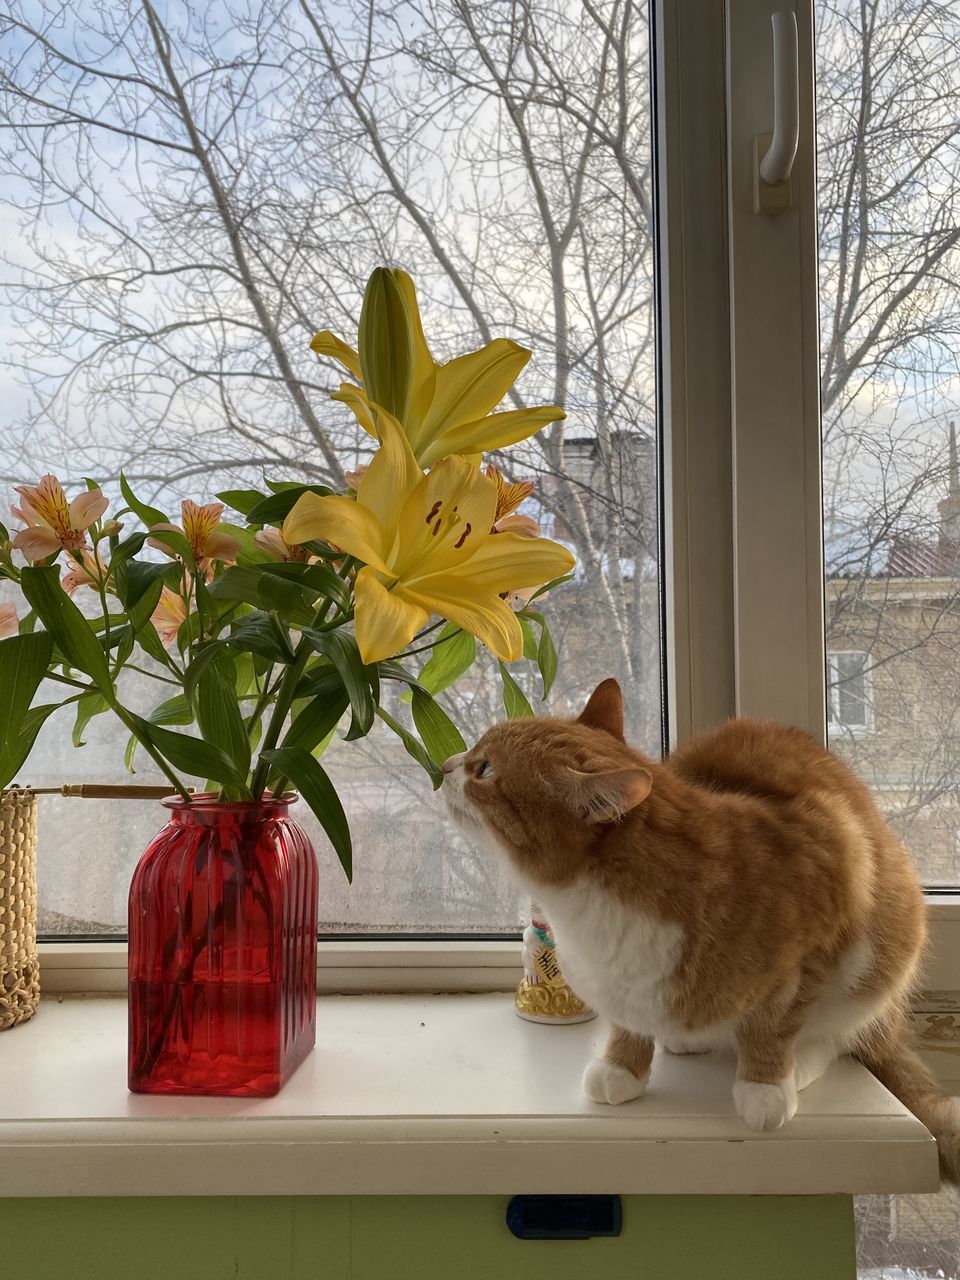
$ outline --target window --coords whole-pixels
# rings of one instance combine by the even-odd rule
[[[828,724],[831,740],[846,733],[861,733],[871,727],[872,713],[870,698],[870,674],[868,668],[868,654],[861,652],[827,652]]]
[[[560,652],[560,678],[545,709],[568,714],[601,677],[618,675],[627,692],[633,737],[655,754],[661,749],[659,556],[649,32],[646,6],[607,0],[587,7],[542,0],[521,8],[501,0],[461,4],[446,0],[213,4],[187,0],[153,17],[112,4],[72,10],[39,0],[28,18],[6,24],[0,47],[15,71],[4,92],[10,127],[0,139],[8,265],[4,323],[13,343],[9,386],[0,413],[0,470],[9,487],[54,468],[75,484],[95,475],[114,498],[120,469],[162,508],[268,478],[332,480],[364,460],[363,443],[343,408],[327,400],[340,376],[308,351],[314,330],[355,331],[364,279],[384,259],[405,265],[417,280],[430,341],[440,355],[504,333],[534,350],[517,392],[531,402],[564,403],[569,419],[509,456],[518,478],[536,481],[530,514],[576,548],[583,571],[545,603]],[[447,823],[422,774],[388,735],[372,734],[363,744],[333,742],[324,757],[352,823],[356,876],[349,889],[322,838],[321,926],[326,933],[508,933],[518,930],[528,906]],[[133,865],[161,819],[157,806],[48,799],[41,810],[40,927],[45,934],[117,934],[125,928],[125,896]],[[91,720],[76,751],[59,716],[48,723],[28,769],[33,784],[123,779],[123,743],[107,715]],[[504,713],[495,668],[488,664],[446,699],[472,738]],[[536,708],[543,706],[532,670],[518,667],[518,683]],[[146,682],[133,679],[126,694],[136,710],[148,705]],[[154,780],[142,752],[135,760],[139,780]]]

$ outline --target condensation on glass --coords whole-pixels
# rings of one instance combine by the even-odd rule
[[[625,687],[632,740],[657,755],[661,744],[652,188],[647,14],[645,5],[491,0],[230,5],[186,1],[169,20],[190,106],[228,204],[230,225],[204,171],[188,153],[142,140],[186,137],[182,106],[144,86],[162,77],[155,44],[142,16],[117,26],[107,11],[78,10],[57,27],[67,48],[95,50],[109,73],[138,73],[119,83],[84,75],[38,48],[17,51],[16,65],[28,91],[120,128],[120,134],[69,121],[42,153],[39,132],[13,131],[0,140],[0,161],[10,173],[19,144],[13,203],[40,211],[17,251],[22,285],[7,291],[6,325],[16,332],[25,374],[0,406],[0,471],[28,479],[54,461],[73,478],[96,475],[108,490],[122,465],[133,477],[176,476],[156,497],[167,502],[270,478],[329,480],[323,445],[332,445],[348,468],[365,461],[364,444],[344,407],[325,398],[340,378],[307,350],[314,330],[355,331],[361,287],[372,267],[385,259],[406,266],[418,283],[428,336],[441,357],[505,334],[535,353],[517,386],[518,403],[563,403],[568,418],[508,455],[514,476],[537,482],[526,508],[546,533],[574,546],[581,568],[544,603],[560,652],[560,676],[548,702],[541,703],[534,667],[516,677],[538,711],[575,714],[597,681],[614,674]],[[424,776],[389,736],[376,730],[364,744],[334,742],[323,758],[343,796],[354,835],[356,878],[349,889],[325,841],[302,813],[321,861],[320,929],[330,932],[496,932],[517,930],[528,905],[446,822]],[[158,806],[47,799],[41,816],[40,925],[48,934],[122,930],[126,889],[136,860],[163,820]],[[105,716],[89,724],[83,750],[70,749],[64,726],[49,725],[28,772],[34,784],[121,777],[123,742]],[[445,699],[472,739],[503,714],[499,682],[489,661]],[[278,350],[289,359],[293,381],[280,369]],[[127,703],[143,709],[135,686]],[[137,772],[152,777],[141,752]]]

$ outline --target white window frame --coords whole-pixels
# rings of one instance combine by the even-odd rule
[[[767,0],[651,0],[658,174],[658,235],[663,528],[661,563],[665,579],[666,712],[671,746],[733,714],[765,715],[798,725],[826,742],[826,703],[820,453],[818,305],[812,2],[795,0],[799,34],[801,131],[789,212],[773,217],[753,211],[753,140],[770,129],[772,93],[770,7]],[[431,941],[322,942],[317,976],[322,991],[507,991],[520,976],[518,942]],[[41,943],[42,980],[47,991],[124,991],[126,964],[124,943]],[[925,983],[935,990],[960,986],[960,897],[930,895],[932,942]]]

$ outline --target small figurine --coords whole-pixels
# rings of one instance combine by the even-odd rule
[[[533,904],[530,924],[524,929],[522,957],[524,976],[517,988],[515,999],[515,1010],[520,1017],[533,1022],[561,1024],[573,1024],[592,1020],[597,1016],[571,989],[562,974],[556,954],[556,941],[540,908]]]

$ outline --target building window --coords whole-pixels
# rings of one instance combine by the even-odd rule
[[[827,653],[827,697],[828,719],[831,732],[865,732],[872,728],[871,687],[868,653],[859,651]]]

